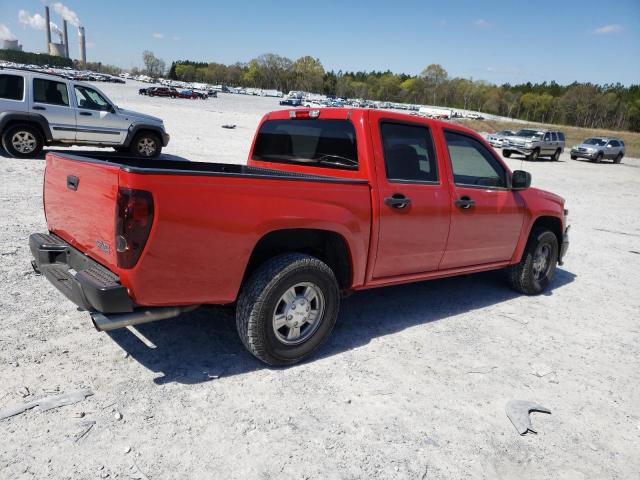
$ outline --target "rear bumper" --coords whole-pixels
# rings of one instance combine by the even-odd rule
[[[56,235],[36,233],[29,236],[30,249],[34,258],[32,265],[35,271],[42,274],[59,290],[74,303],[85,310],[106,313],[119,313],[132,312],[134,305],[125,287],[121,285],[118,276],[73,247]]]

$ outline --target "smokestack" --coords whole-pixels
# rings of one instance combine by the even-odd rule
[[[49,44],[50,46],[51,40],[50,18],[49,6],[45,6],[45,10],[46,32],[46,53],[49,53],[50,49]]]
[[[79,43],[79,47],[80,59],[83,65],[87,64],[86,63],[86,50],[85,31],[84,27],[80,26],[79,28],[78,26]]]
[[[65,19],[63,22],[63,42],[65,46],[65,57],[69,59],[69,43],[68,39],[67,22]]]

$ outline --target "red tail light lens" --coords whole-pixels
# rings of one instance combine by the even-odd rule
[[[118,192],[115,238],[117,257],[117,263],[120,268],[131,268],[135,266],[144,248],[150,232],[153,221],[154,211],[153,197],[148,191],[120,188]]]

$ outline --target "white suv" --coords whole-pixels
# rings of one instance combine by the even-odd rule
[[[103,93],[92,85],[67,79],[59,76],[27,70],[0,68],[0,134],[5,151],[13,157],[26,158],[36,156],[45,145],[58,146],[81,145],[112,147],[117,151],[128,151],[137,156],[146,157],[157,157],[169,140],[162,119],[119,108]]]

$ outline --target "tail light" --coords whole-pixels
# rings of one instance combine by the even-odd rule
[[[131,268],[135,266],[143,251],[150,232],[153,221],[154,212],[153,197],[149,191],[122,188],[118,189],[115,240],[118,266],[122,268]]]
[[[318,118],[320,114],[320,110],[292,110],[288,112],[291,119],[301,119]]]

